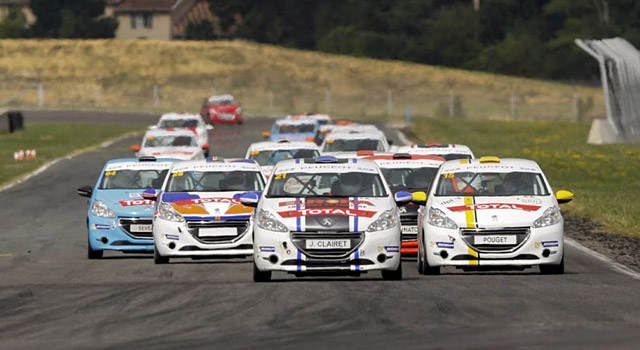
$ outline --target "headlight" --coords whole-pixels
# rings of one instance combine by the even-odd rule
[[[390,210],[386,210],[373,222],[367,227],[367,232],[372,232],[386,230],[395,227],[397,224],[397,219],[394,211]]]
[[[171,204],[163,202],[161,202],[158,209],[158,216],[160,219],[175,222],[183,222],[185,221],[184,217],[180,214],[173,208]]]
[[[539,228],[549,226],[556,224],[560,222],[562,218],[559,208],[556,205],[545,210],[542,216],[535,220],[533,224],[533,228]]]
[[[452,220],[446,216],[444,212],[436,208],[429,208],[427,216],[427,220],[430,225],[443,228],[452,229],[457,229],[458,227],[456,223]]]
[[[287,226],[285,225],[276,218],[275,215],[268,211],[260,209],[255,219],[258,227],[265,230],[277,232],[288,232]]]
[[[108,208],[106,204],[103,202],[99,200],[95,200],[93,205],[92,208],[92,213],[97,216],[99,217],[114,218],[116,215],[114,211]]]

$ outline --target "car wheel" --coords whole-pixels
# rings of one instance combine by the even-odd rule
[[[433,267],[429,265],[426,255],[426,253],[421,253],[422,249],[420,249],[418,255],[418,272],[423,275],[439,275],[440,273],[440,267]]]
[[[271,279],[271,275],[272,275],[271,271],[260,271],[254,261],[253,266],[253,281],[256,282],[269,282]]]
[[[158,252],[157,246],[154,250],[154,263],[157,264],[168,264],[170,260],[170,259],[171,258],[160,255],[159,250]]]
[[[564,256],[559,264],[557,265],[539,265],[540,273],[543,274],[564,274]]]
[[[402,280],[402,262],[401,262],[396,270],[383,270],[381,271],[382,277],[384,280]]]
[[[103,250],[93,250],[89,241],[88,240],[87,245],[88,248],[87,253],[88,259],[101,259],[103,256]]]

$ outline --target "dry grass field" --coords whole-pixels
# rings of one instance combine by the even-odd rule
[[[84,41],[58,40],[0,40],[0,104],[25,107],[72,108],[93,108],[142,111],[197,110],[206,94],[230,92],[242,101],[246,112],[277,115],[297,111],[320,111],[353,118],[379,118],[387,116],[389,111],[394,118],[400,118],[408,105],[414,116],[429,117],[449,114],[450,95],[468,118],[508,119],[511,115],[511,97],[514,92],[516,117],[520,119],[571,120],[576,100],[592,107],[584,109],[583,120],[605,115],[601,90],[594,87],[577,87],[567,84],[511,77],[400,62],[357,58],[296,50],[239,41],[193,42],[127,41],[105,40]],[[42,83],[43,93],[38,93],[37,83]],[[154,100],[154,85],[159,86]]]

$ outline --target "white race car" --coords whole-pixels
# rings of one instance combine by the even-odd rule
[[[567,191],[558,191],[554,197],[551,187],[538,164],[531,160],[515,159],[500,159],[496,157],[483,157],[475,160],[454,160],[443,163],[427,196],[423,194],[415,194],[424,206],[419,213],[419,234],[418,271],[422,274],[438,274],[441,266],[455,266],[466,270],[522,268],[539,265],[541,273],[559,274],[564,272],[563,221],[558,205],[570,201],[574,195]]]
[[[257,205],[254,217],[254,281],[269,281],[273,271],[282,271],[300,276],[318,274],[358,275],[367,271],[381,270],[384,279],[402,279],[400,248],[400,224],[396,202],[408,202],[413,198],[409,192],[397,193],[394,199],[377,166],[372,161],[353,159],[339,159],[329,156],[321,156],[314,160],[308,159],[289,160],[278,163],[261,199],[241,199],[246,205]]]
[[[174,130],[185,129],[189,130],[196,135],[199,145],[201,146],[209,143],[208,131],[214,128],[210,125],[205,123],[199,114],[175,113],[166,113],[161,116],[157,124],[150,127],[151,130],[160,129],[170,131]]]
[[[406,153],[418,155],[433,155],[442,157],[447,160],[464,159],[473,159],[474,155],[468,146],[459,144],[426,143],[428,144],[420,145],[416,144],[409,146],[398,146],[395,151],[398,153]]]
[[[390,152],[390,143],[381,131],[372,130],[364,132],[333,132],[327,135],[320,147],[320,151],[322,155],[330,156],[334,156],[342,158],[352,158],[356,156],[358,151]]]
[[[132,145],[131,150],[136,153],[136,157],[152,156],[158,158],[171,158],[183,160],[202,159],[205,157],[204,151],[208,149],[208,144],[200,145],[194,133],[188,130],[179,129],[174,131],[160,130],[148,130],[145,134],[141,145]]]
[[[277,142],[269,141],[253,143],[248,148],[245,158],[254,160],[260,165],[264,174],[269,178],[274,167],[279,161],[298,158],[314,158],[319,155],[318,146],[313,142],[302,141],[296,142],[290,142],[286,140],[282,140]]]
[[[158,202],[158,208],[153,220],[153,235],[155,243],[155,254],[154,259],[156,264],[168,263],[171,257],[188,257],[245,256],[253,254],[252,239],[252,226],[250,220],[254,208],[243,205],[239,199],[241,195],[250,192],[260,192],[264,189],[265,180],[256,162],[244,159],[227,161],[211,157],[206,160],[174,163],[160,193],[156,194],[154,190],[149,190],[143,193],[143,197],[149,199],[155,198]]]

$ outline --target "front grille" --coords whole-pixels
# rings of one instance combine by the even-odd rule
[[[484,229],[461,229],[460,232],[463,239],[468,245],[480,252],[493,253],[505,253],[512,252],[519,248],[529,237],[531,232],[529,227],[514,227],[510,228]],[[475,237],[480,235],[487,235],[516,236],[516,243],[507,245],[497,244],[475,244]]]
[[[135,224],[140,225],[152,225],[152,221],[151,218],[119,218],[119,224],[125,232],[130,236],[137,239],[153,239],[153,232],[131,232],[131,225]]]
[[[310,257],[333,259],[340,259],[346,257],[358,248],[364,239],[364,232],[320,232],[291,232],[291,239],[294,245],[307,256]],[[350,239],[350,248],[346,249],[306,249],[306,241],[309,239]]]
[[[235,241],[241,237],[248,229],[249,221],[247,220],[226,220],[222,221],[206,220],[199,220],[197,221],[187,221],[187,226],[189,231],[192,236],[202,243],[208,244],[225,243],[230,243]],[[201,229],[214,229],[216,228],[233,228],[236,230],[224,235],[207,236],[201,233]]]

